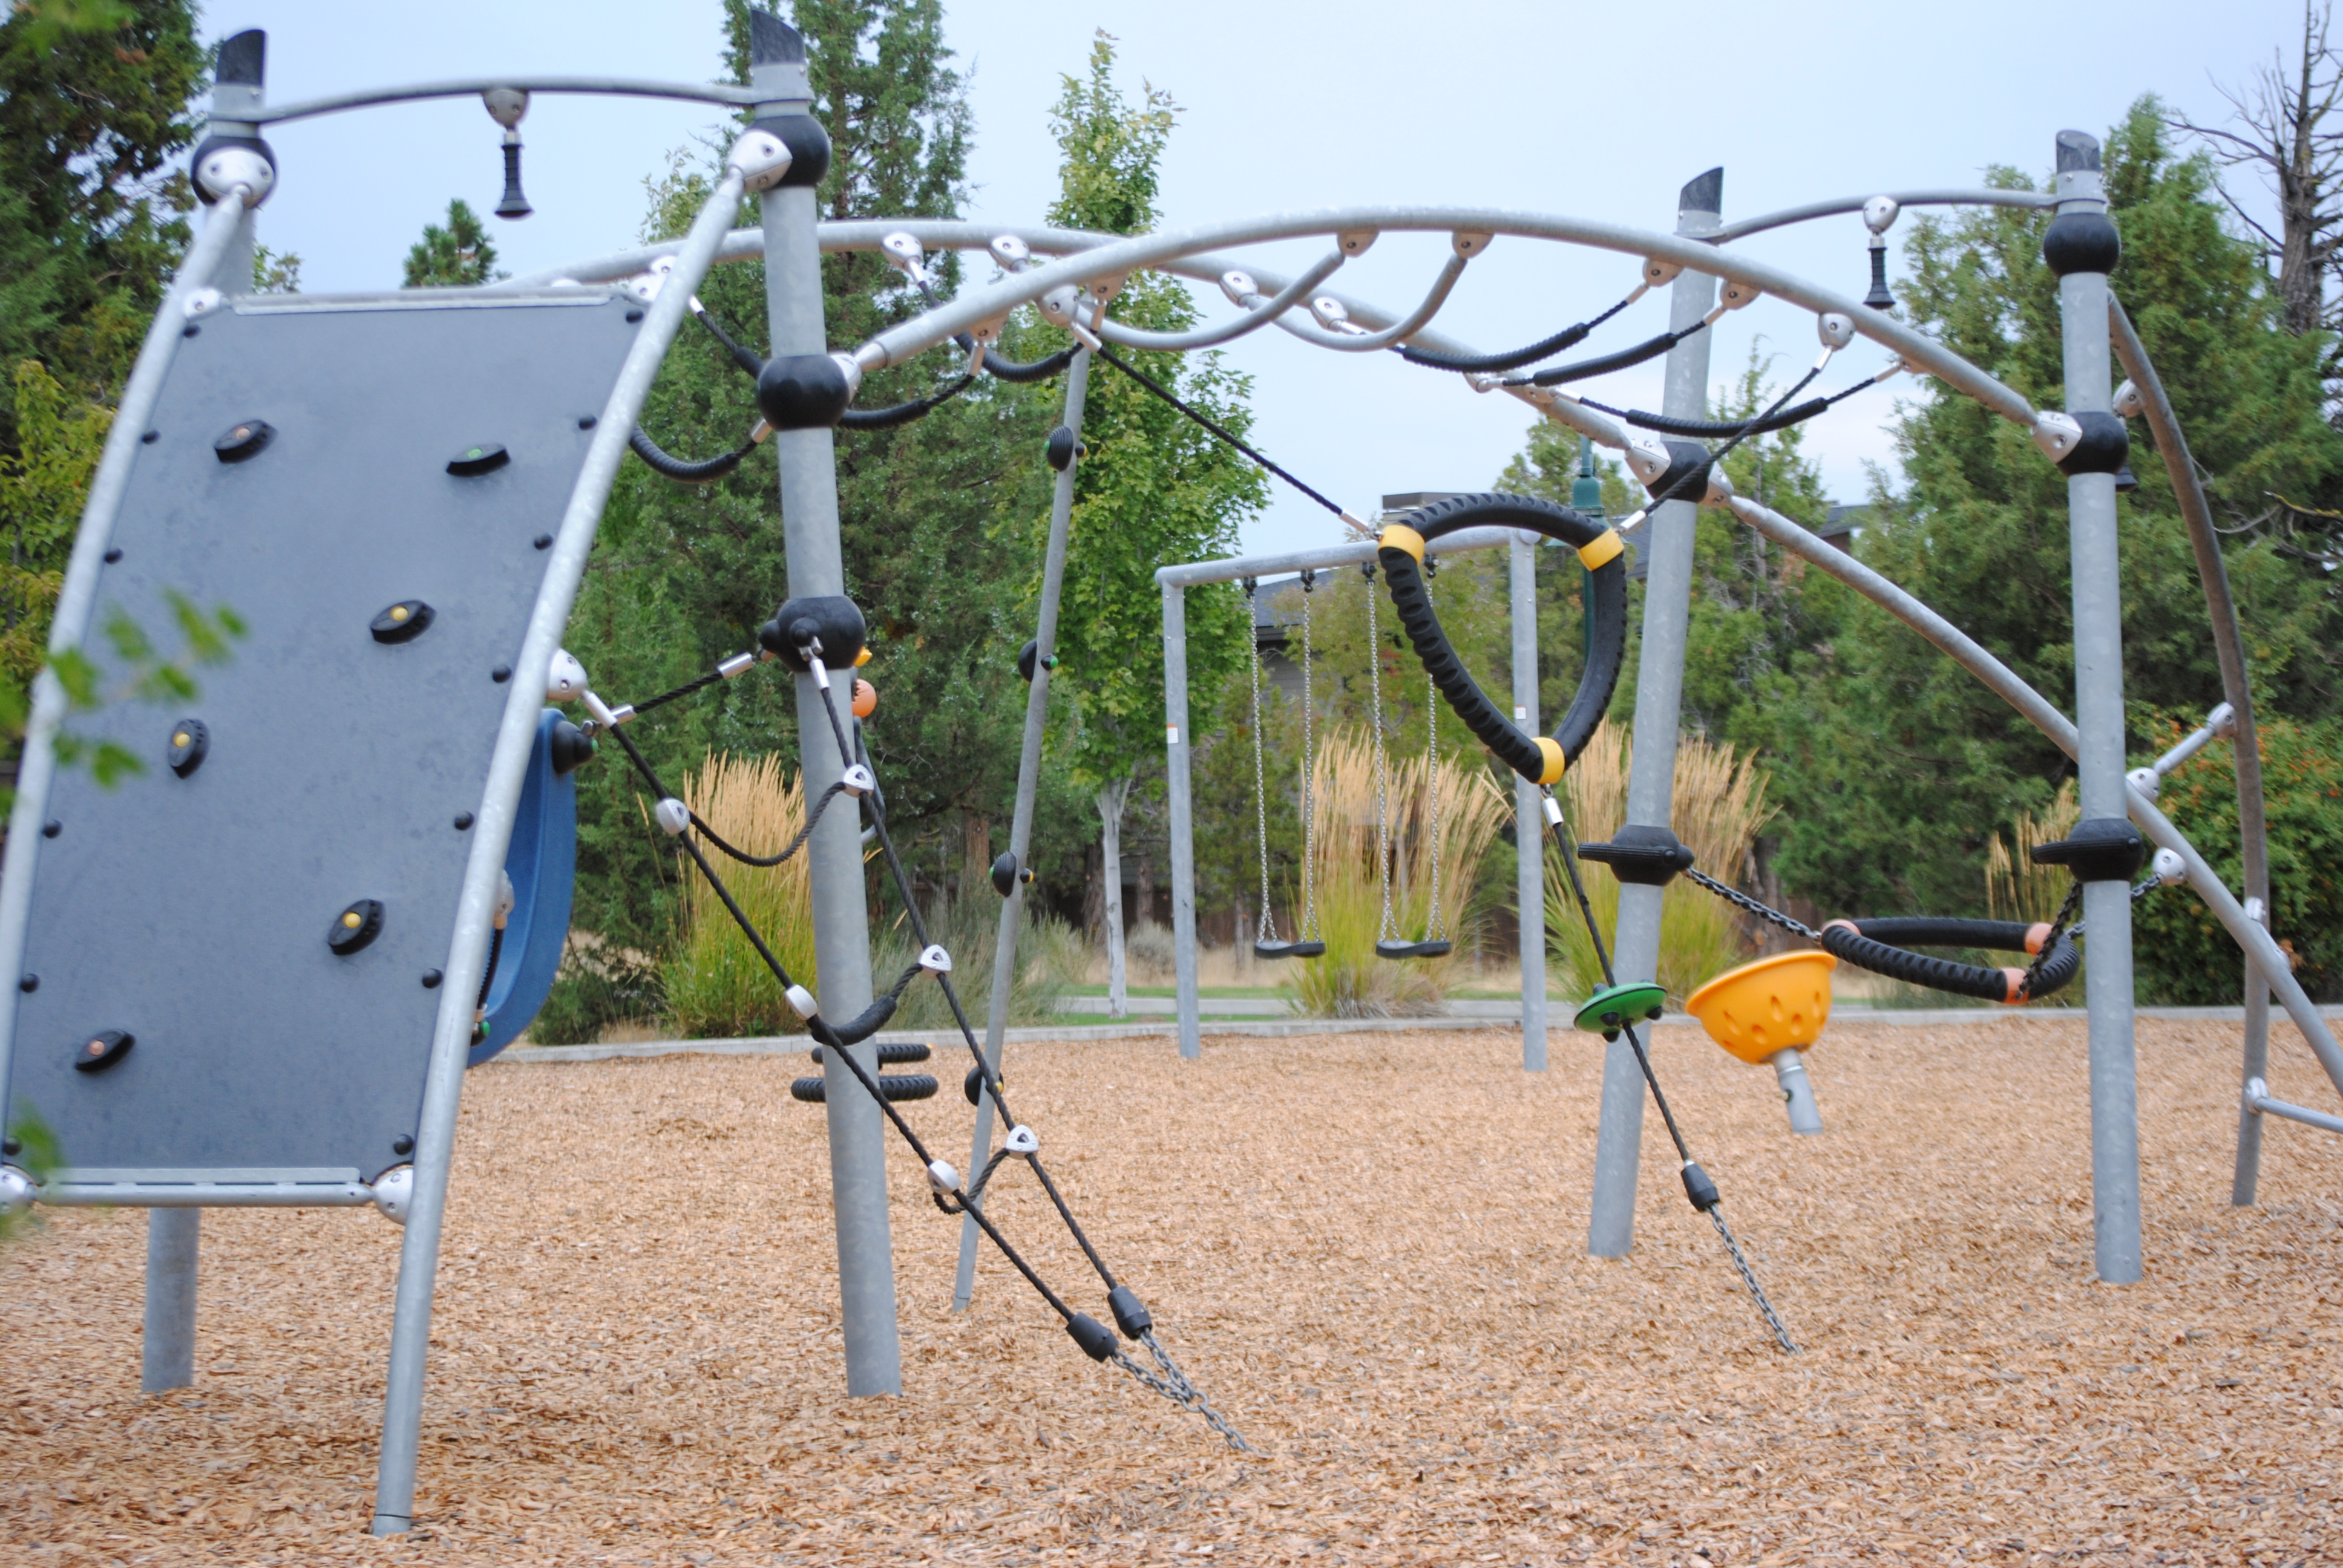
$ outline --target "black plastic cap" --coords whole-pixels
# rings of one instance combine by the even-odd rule
[[[1706,1212],[1722,1201],[1716,1186],[1702,1167],[1695,1162],[1686,1161],[1681,1172],[1689,1201],[1697,1211]]]
[[[2042,253],[2046,265],[2054,275],[2062,277],[2071,274],[2111,273],[2120,257],[2122,245],[2116,226],[2102,213],[2073,212],[2060,215],[2051,222],[2043,237]]]
[[[577,725],[564,719],[554,726],[548,742],[550,764],[556,776],[568,776],[596,755],[596,742]]]
[[[758,378],[757,401],[760,414],[774,430],[782,431],[834,427],[851,401],[852,393],[842,367],[828,354],[773,356]]]
[[[74,1068],[84,1072],[96,1072],[113,1067],[126,1056],[135,1044],[135,1037],[126,1031],[110,1030],[98,1032],[76,1046],[73,1060]]]
[[[197,146],[188,161],[188,168],[199,167],[204,160],[213,153],[224,147],[238,147],[256,152],[273,170],[277,167],[272,147],[265,140],[256,136],[209,135]],[[195,183],[194,193],[204,206],[213,205],[215,198],[205,191],[199,181]],[[191,325],[186,331],[192,336],[196,329]]]
[[[2117,469],[2115,487],[2118,493],[2129,493],[2139,489],[2139,483],[2136,476],[2129,467],[2127,462]]]
[[[2069,477],[2091,474],[2120,474],[2126,467],[2129,447],[2128,429],[2124,420],[2110,413],[2081,413],[2073,417],[2082,427],[2081,437],[2056,467]]]
[[[402,644],[417,637],[430,626],[435,618],[435,610],[426,602],[417,598],[396,603],[380,611],[369,625],[370,636],[378,643],[387,645]]]
[[[1707,477],[1713,460],[1709,448],[1696,441],[1668,439],[1662,443],[1672,457],[1669,467],[1647,486],[1647,492],[1656,503],[1662,497],[1698,504],[1707,493]]]
[[[1077,437],[1071,427],[1062,424],[1051,430],[1045,442],[1045,460],[1053,470],[1062,473],[1071,466],[1077,455]]]
[[[794,671],[806,674],[811,668],[809,657],[818,640],[820,657],[830,670],[851,671],[865,647],[868,628],[862,613],[850,598],[841,595],[791,598],[758,628],[758,644]]]
[[[1006,898],[1012,894],[1020,881],[1031,879],[1031,872],[1021,869],[1016,856],[1012,852],[1005,851],[991,863],[990,879],[1000,896]]]
[[[1021,678],[1029,684],[1034,679],[1037,667],[1054,670],[1060,662],[1054,655],[1045,661],[1039,659],[1037,640],[1029,639],[1021,648],[1017,660],[1017,669]]]
[[[1664,886],[1694,863],[1694,853],[1666,827],[1630,824],[1622,827],[1609,842],[1581,843],[1578,847],[1579,859],[1608,865],[1619,881],[1646,886]]]
[[[1724,168],[1720,166],[1700,174],[1681,188],[1679,199],[1679,214],[1702,213],[1721,215]]]
[[[754,65],[805,63],[807,56],[803,37],[789,23],[772,11],[753,7],[749,11],[750,58]]]
[[[2058,173],[2098,171],[2102,168],[2101,147],[2097,138],[2082,130],[2060,130],[2056,138],[2056,168]]]
[[[208,734],[206,726],[199,719],[189,718],[181,720],[171,729],[166,750],[166,763],[172,772],[182,779],[191,776],[199,769],[208,750]]]
[[[1067,1322],[1067,1331],[1086,1355],[1094,1362],[1103,1362],[1115,1352],[1118,1345],[1114,1333],[1094,1319],[1085,1314],[1076,1313]]]
[[[2034,864],[2066,865],[2078,882],[2127,881],[2137,872],[2147,855],[2145,841],[2128,819],[2102,818],[2081,819],[2066,839],[2036,846],[2029,852]]]
[[[1116,1285],[1110,1293],[1110,1306],[1119,1330],[1126,1339],[1136,1340],[1151,1327],[1151,1317],[1135,1292],[1129,1286]]]
[[[249,29],[227,38],[219,46],[215,75],[216,81],[258,87],[265,85],[266,49],[266,34],[263,29]]]
[[[370,945],[381,932],[385,919],[385,907],[379,900],[363,899],[355,902],[335,918],[327,934],[329,950],[337,956],[347,957],[354,955]]]
[[[216,438],[213,445],[216,456],[222,464],[240,464],[256,457],[269,446],[276,433],[273,427],[264,420],[247,419],[239,422]]]
[[[753,126],[779,137],[790,151],[790,166],[777,183],[777,188],[817,186],[830,169],[832,153],[830,139],[821,123],[808,114],[761,116]]]

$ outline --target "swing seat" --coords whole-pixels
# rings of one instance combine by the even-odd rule
[[[1666,994],[1664,987],[1654,982],[1633,982],[1607,987],[1596,991],[1578,1010],[1573,1021],[1578,1030],[1601,1034],[1607,1040],[1614,1040],[1624,1026],[1637,1020],[1657,1020],[1663,1016]]]
[[[1256,957],[1269,960],[1306,959],[1322,956],[1327,950],[1323,940],[1289,941],[1255,941],[1252,950]]]
[[[1418,942],[1385,939],[1375,943],[1375,953],[1380,958],[1390,960],[1429,959],[1445,956],[1453,951],[1453,943],[1445,940],[1434,940]]]

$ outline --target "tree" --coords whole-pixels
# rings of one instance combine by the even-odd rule
[[[1154,756],[1164,704],[1161,661],[1151,653],[1161,629],[1157,567],[1232,552],[1240,521],[1262,504],[1266,489],[1260,471],[1102,360],[1091,379],[1081,434],[1089,453],[1079,466],[1058,636],[1058,658],[1077,711],[1070,755],[1075,778],[1093,789],[1100,822],[1111,1013],[1124,1010],[1120,836],[1126,806],[1144,759]],[[1101,31],[1094,38],[1086,77],[1067,76],[1051,118],[1062,156],[1061,194],[1049,216],[1054,225],[1127,235],[1153,226],[1161,156],[1178,112],[1168,95],[1146,85],[1137,106],[1127,102],[1113,81],[1114,40]],[[1252,627],[1223,595],[1197,596],[1188,626],[1192,711],[1212,712]],[[1227,370],[1215,353],[1180,362],[1168,355],[1143,367],[1149,376],[1238,435],[1249,428],[1249,378]],[[1113,303],[1118,318],[1160,331],[1192,326],[1197,316],[1182,285],[1158,274],[1133,276]]]
[[[405,260],[403,286],[410,288],[478,286],[508,276],[496,269],[497,253],[475,211],[460,197],[450,200],[445,226],[428,224]],[[293,258],[294,282],[297,284],[297,258]]]

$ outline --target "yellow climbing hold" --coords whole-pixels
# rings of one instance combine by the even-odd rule
[[[1716,976],[1691,995],[1685,1008],[1728,1053],[1748,1063],[1763,1063],[1785,1048],[1805,1049],[1815,1041],[1828,1020],[1831,998],[1829,977],[1838,962],[1835,955],[1820,950],[1799,950],[1763,958]]]

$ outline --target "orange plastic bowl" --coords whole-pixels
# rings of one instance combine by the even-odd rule
[[[1733,1056],[1750,1063],[1763,1063],[1785,1048],[1805,1049],[1816,1040],[1828,1020],[1831,999],[1829,978],[1838,960],[1825,950],[1801,950],[1760,959],[1715,977],[1690,996],[1685,1006],[1715,1041]]]

